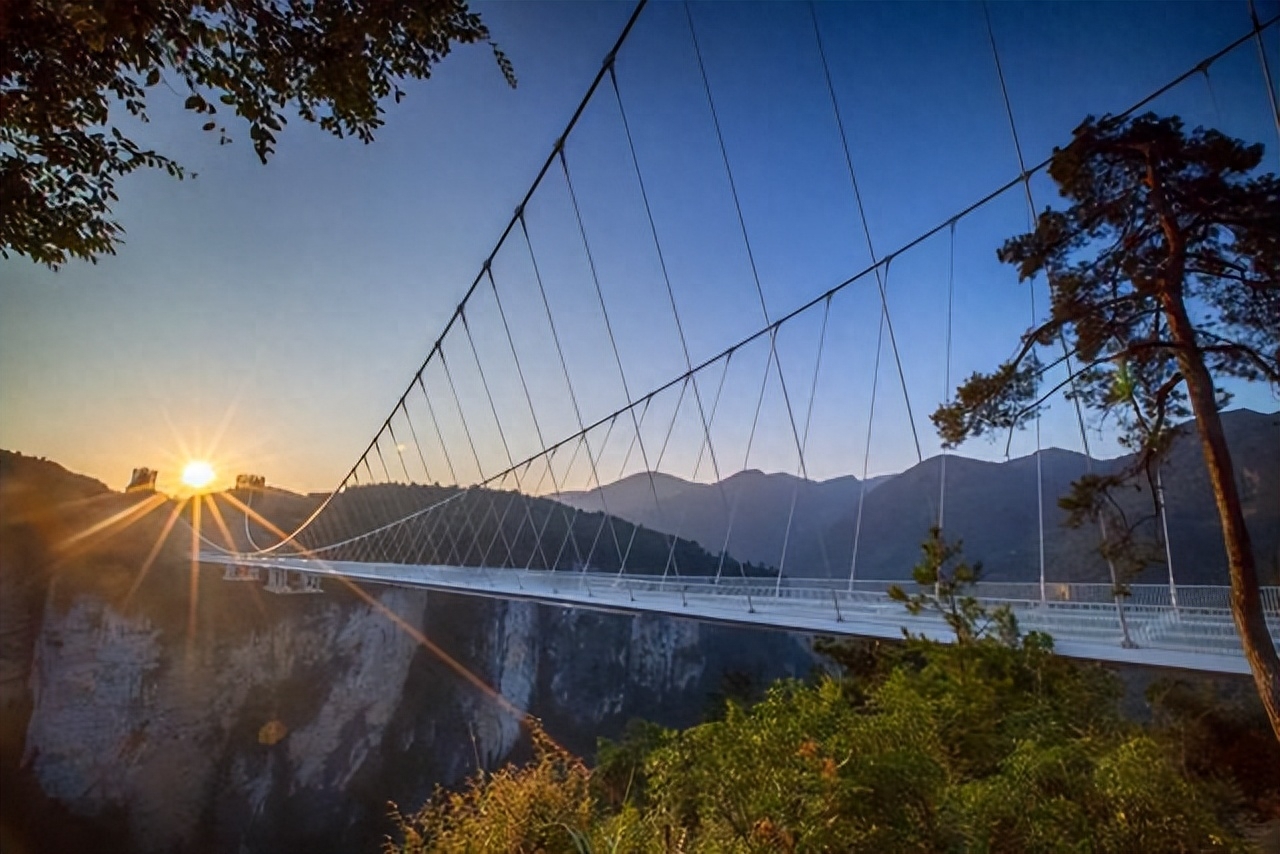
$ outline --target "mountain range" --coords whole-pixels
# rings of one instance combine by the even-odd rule
[[[714,484],[694,483],[663,473],[640,473],[593,491],[561,494],[559,500],[581,510],[608,513],[642,526],[696,541],[712,554],[725,550],[737,560],[782,569],[787,575],[838,578],[885,579],[908,579],[930,525],[938,522],[944,464],[946,475],[943,526],[947,538],[963,540],[966,558],[982,562],[986,580],[1035,580],[1040,562],[1036,456],[991,463],[950,454],[931,458],[897,475],[861,482],[852,475],[819,482],[780,473],[743,471]],[[1225,584],[1226,568],[1216,508],[1193,424],[1180,425],[1161,472],[1174,574],[1180,584]],[[1266,584],[1280,581],[1280,413],[1267,414],[1242,409],[1222,413],[1260,572]],[[1099,532],[1093,524],[1070,529],[1058,501],[1085,472],[1108,473],[1127,464],[1129,457],[1093,461],[1074,451],[1048,447],[1039,456],[1044,512],[1044,560],[1047,579],[1054,581],[1106,581],[1110,570],[1098,551]],[[1118,493],[1118,504],[1130,521],[1148,517],[1138,531],[1155,543],[1154,502],[1144,478]],[[1166,563],[1150,564],[1136,580],[1158,582],[1169,577]]]

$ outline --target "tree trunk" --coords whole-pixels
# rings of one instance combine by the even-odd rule
[[[1184,377],[1220,519],[1228,565],[1231,610],[1241,644],[1275,737],[1280,741],[1280,659],[1268,630],[1262,605],[1253,549],[1240,502],[1232,461],[1219,415],[1214,382],[1206,366],[1183,297],[1186,243],[1176,218],[1167,210],[1161,180],[1151,148],[1145,149],[1149,197],[1167,241],[1169,254],[1159,297],[1176,350],[1176,358]]]
[[[1280,741],[1280,661],[1265,621],[1253,551],[1242,509],[1232,463],[1219,415],[1213,381],[1195,345],[1194,331],[1180,295],[1166,293],[1162,299],[1173,339],[1179,345],[1178,362],[1185,379],[1198,433],[1220,518],[1227,558],[1231,590],[1230,598],[1232,613],[1244,651],[1276,738]]]

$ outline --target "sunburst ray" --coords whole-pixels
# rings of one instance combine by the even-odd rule
[[[333,577],[373,609],[384,616],[423,648],[430,652],[448,668],[522,723],[527,723],[531,717],[527,711],[520,709],[503,695],[420,631],[405,620],[355,582],[334,571]],[[283,541],[288,540],[288,535],[277,526],[229,493],[223,493],[222,496]],[[295,542],[288,542],[289,546],[295,550],[299,556],[312,558],[326,568],[333,569],[325,561],[312,557],[312,553]]]
[[[100,535],[104,539],[119,533],[133,524],[167,501],[163,495],[155,492],[146,498],[61,540],[55,548],[65,557],[73,553],[74,547],[81,543],[81,548],[88,547],[89,540]]]
[[[154,563],[184,507],[186,500],[180,500],[175,502],[168,516],[156,541],[149,552],[124,599],[124,607],[127,608]]]

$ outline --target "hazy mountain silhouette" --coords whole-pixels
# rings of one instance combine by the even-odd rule
[[[662,473],[637,474],[595,490],[560,494],[559,500],[578,509],[609,514],[695,541],[712,554],[725,550],[737,559],[776,567],[782,562],[785,525],[788,514],[793,517],[788,547],[788,563],[797,555],[821,554],[828,530],[863,494],[862,481],[851,475],[824,481],[810,481],[788,474],[748,470],[733,475],[716,484],[695,483]],[[868,496],[888,478],[875,478],[867,480]]]
[[[933,457],[902,473],[869,484],[858,521],[861,484],[854,476],[813,483],[787,475],[745,471],[717,484],[694,484],[666,475],[635,475],[595,491],[560,496],[569,505],[597,511],[606,505],[611,514],[696,541],[713,554],[723,548],[730,514],[734,520],[727,551],[736,558],[783,567],[788,575],[847,578],[854,563],[854,539],[858,538],[856,577],[868,579],[907,579],[920,554],[919,543],[938,519],[943,457]],[[1035,456],[994,463],[952,455],[945,459],[946,483],[943,523],[947,537],[963,539],[967,557],[982,561],[987,580],[1031,580],[1038,577],[1040,555]],[[1180,583],[1226,583],[1226,568],[1217,513],[1194,426],[1182,424],[1162,473],[1175,576]],[[1280,414],[1237,410],[1222,414],[1261,574],[1268,584],[1280,580]],[[1044,556],[1047,579],[1061,581],[1107,581],[1110,572],[1097,551],[1097,527],[1066,528],[1058,500],[1090,465],[1081,453],[1051,447],[1040,454],[1044,512]],[[1147,517],[1141,532],[1155,537],[1154,502],[1144,479],[1118,495],[1120,506],[1132,521]],[[1158,582],[1168,576],[1164,563],[1149,566],[1137,580]],[[1129,459],[1092,460],[1093,472],[1114,471]],[[794,494],[795,511],[789,537],[786,521]]]
[[[447,500],[446,509],[381,536],[375,548],[423,563],[453,563],[614,570],[624,564],[631,571],[738,575],[738,560],[751,563],[750,575],[780,565],[789,576],[848,578],[858,540],[856,574],[863,579],[906,579],[919,556],[919,544],[938,517],[943,458],[936,456],[900,474],[863,483],[851,476],[816,483],[789,475],[744,471],[715,484],[692,483],[665,474],[638,474],[588,493],[566,493],[557,501],[502,492],[388,484],[347,490],[303,537],[302,544],[316,546],[342,540]],[[998,463],[947,456],[944,523],[947,537],[963,539],[967,557],[982,561],[987,580],[1032,580],[1038,577],[1040,542],[1037,521],[1036,458],[1031,456]],[[1226,584],[1226,569],[1217,514],[1195,431],[1182,424],[1162,473],[1175,575],[1181,584]],[[1238,410],[1222,414],[1262,582],[1280,584],[1280,415]],[[1070,530],[1056,501],[1087,468],[1083,454],[1048,448],[1041,455],[1045,519],[1044,560],[1050,581],[1106,581],[1109,570],[1097,552],[1098,532],[1092,525]],[[12,506],[56,506],[75,514],[133,504],[144,496],[117,494],[95,480],[68,473],[53,462],[0,452],[0,493]],[[270,489],[231,492],[284,531],[292,531],[318,507],[323,497]],[[268,545],[278,538],[263,525],[245,519],[225,496],[210,497],[220,506],[236,548]],[[1130,520],[1148,516],[1144,532],[1156,534],[1152,497],[1144,479],[1117,497]],[[1159,582],[1168,576],[1165,565],[1150,565],[1138,580]],[[1126,460],[1092,461],[1094,472],[1112,471]],[[47,514],[33,513],[34,525]]]
[[[323,514],[299,535],[298,544],[308,548],[325,547],[371,531],[376,533],[323,556],[337,560],[396,560],[409,563],[543,569],[615,571],[625,566],[628,571],[655,574],[713,575],[721,570],[734,576],[760,574],[757,568],[740,566],[731,557],[725,561],[687,538],[674,537],[615,516],[569,508],[550,499],[504,491],[404,484],[380,484],[349,488],[335,497]],[[302,496],[279,491],[256,492],[236,490],[232,494],[282,531],[292,531],[312,514],[324,498],[318,495]],[[251,519],[246,526],[243,513],[224,507],[237,548],[267,547],[279,539],[267,526]],[[377,534],[378,528],[412,516],[407,522]]]
[[[111,491],[105,484],[93,478],[66,470],[63,466],[42,457],[32,457],[6,450],[0,450],[0,489],[10,498],[27,491],[39,492],[43,502],[52,503],[83,499],[105,494]]]

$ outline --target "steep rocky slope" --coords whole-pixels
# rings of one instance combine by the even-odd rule
[[[132,595],[139,569],[162,527],[170,505],[158,506],[139,521],[76,540],[77,533],[112,515],[136,510],[146,498],[98,491],[85,506],[42,481],[48,470],[4,505],[0,594],[6,625],[20,617],[26,629],[0,648],[4,682],[0,833],[5,850],[325,852],[374,851],[388,829],[386,802],[416,805],[438,784],[450,785],[481,766],[491,767],[526,750],[526,734],[515,714],[488,693],[494,689],[509,705],[541,717],[553,738],[589,756],[599,735],[615,734],[635,715],[677,725],[697,721],[727,674],[748,674],[758,682],[807,672],[814,662],[806,643],[786,634],[750,632],[662,618],[619,616],[386,587],[357,592],[334,586],[321,596],[272,596],[255,584],[223,582],[220,568],[199,569],[193,586],[181,524]]]

